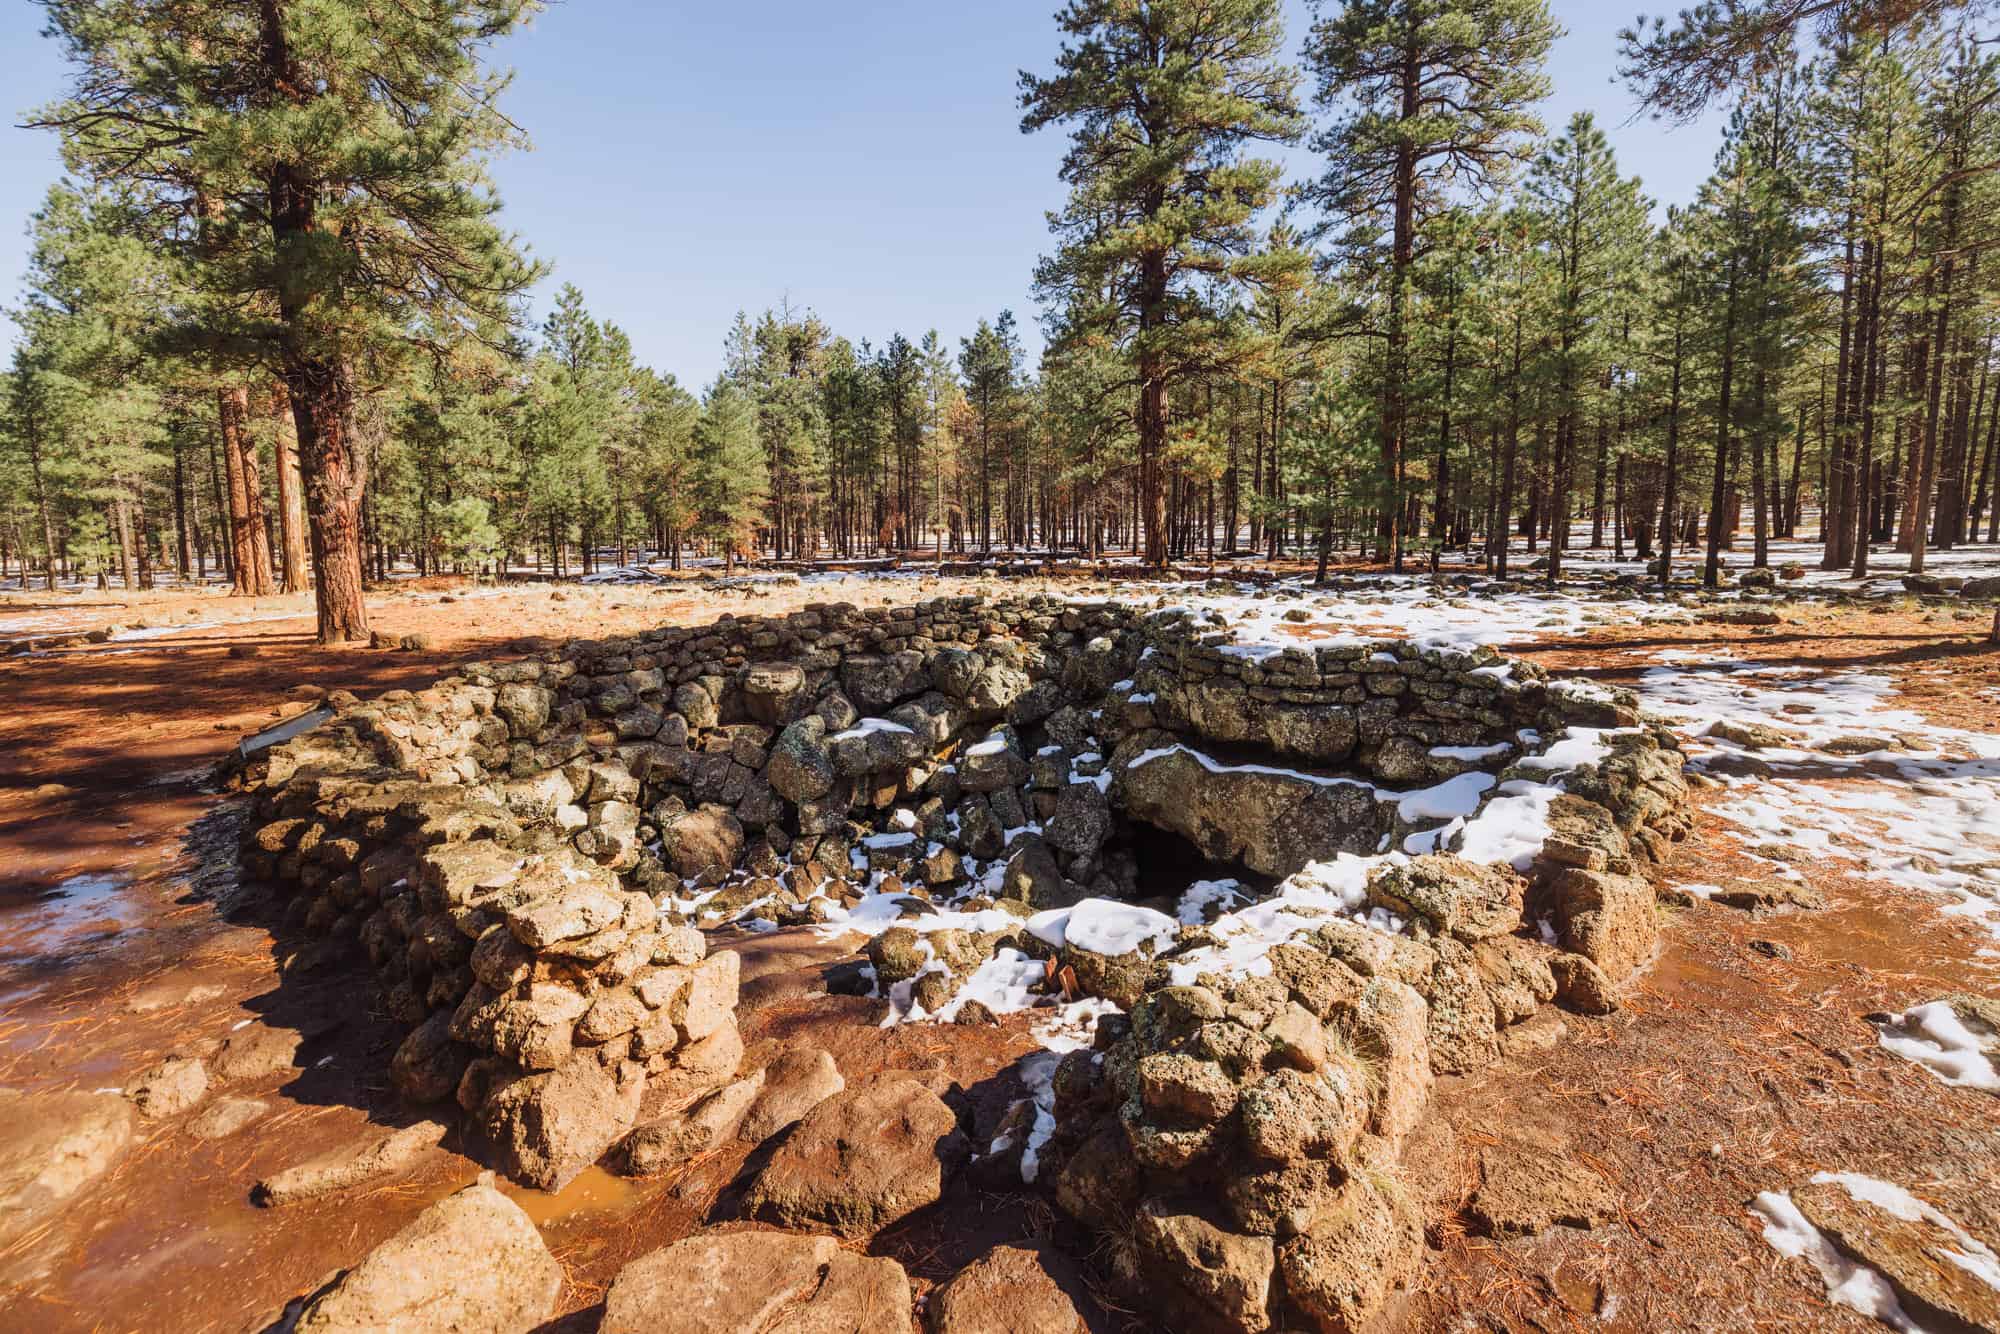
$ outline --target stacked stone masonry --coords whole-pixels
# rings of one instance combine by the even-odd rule
[[[335,700],[332,720],[265,753],[245,776],[259,815],[244,844],[248,870],[294,888],[293,912],[335,949],[365,952],[391,1012],[411,1027],[392,1064],[395,1087],[414,1101],[457,1101],[494,1164],[520,1181],[556,1188],[612,1150],[640,1122],[717,1097],[739,1066],[736,955],[709,952],[697,924],[749,907],[777,921],[826,921],[870,892],[904,894],[909,919],[941,902],[1003,909],[1023,927],[982,933],[886,930],[868,946],[874,987],[910,982],[931,1013],[996,949],[1056,959],[1065,986],[1108,997],[1130,1012],[1100,1024],[1097,1048],[1064,1061],[1044,1175],[1065,1211],[1110,1235],[1135,1290],[1177,1293],[1215,1329],[1265,1330],[1295,1317],[1331,1329],[1374,1307],[1416,1260],[1416,1220],[1389,1184],[1402,1140],[1422,1115],[1432,1077],[1494,1060],[1501,1032],[1551,1001],[1598,1012],[1654,947],[1653,890],[1639,873],[1686,830],[1679,749],[1621,693],[1549,680],[1529,663],[1382,640],[1242,650],[1216,621],[1172,608],[960,597],[867,611],[840,604],[569,646],[537,659],[470,663],[426,690]],[[1554,833],[1526,876],[1433,854],[1381,873],[1368,898],[1409,925],[1392,935],[1341,915],[1270,953],[1270,975],[1171,985],[1172,957],[1209,942],[1200,926],[1121,958],[1047,945],[1024,927],[1033,912],[1137,892],[1135,845],[1161,829],[1274,882],[1337,852],[1374,853],[1440,820],[1402,814],[1401,794],[1477,772],[1506,780],[1577,728],[1605,729],[1606,758],[1572,774],[1546,816]]]

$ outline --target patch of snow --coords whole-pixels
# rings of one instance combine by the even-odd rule
[[[1178,921],[1150,908],[1105,899],[1087,898],[1071,907],[1045,910],[1028,918],[1027,928],[1034,936],[1057,948],[1070,946],[1109,956],[1127,954],[1149,941],[1157,951],[1174,942]]]
[[[1234,879],[1205,880],[1195,881],[1182,895],[1177,906],[1176,915],[1181,925],[1198,926],[1207,920],[1208,910],[1218,905],[1227,905],[1242,901],[1244,897],[1241,882]]]
[[[1957,1222],[1896,1184],[1861,1174],[1821,1172],[1813,1177],[1815,1183],[1838,1183],[1855,1201],[1876,1206],[1903,1221],[1923,1223],[1941,1229],[1952,1236],[1959,1249],[1942,1248],[1942,1257],[1995,1291],[2000,1293],[2000,1256],[1964,1230]]]
[[[1432,787],[1405,794],[1397,803],[1399,818],[1411,822],[1427,819],[1463,819],[1475,813],[1483,796],[1497,784],[1496,776],[1483,772],[1473,771],[1458,775]]]
[[[1799,1211],[1787,1192],[1765,1192],[1756,1197],[1750,1208],[1765,1220],[1762,1234],[1765,1241],[1783,1256],[1807,1259],[1819,1273],[1830,1300],[1910,1334],[1924,1334],[1904,1310],[1890,1285],[1879,1271],[1849,1259]]]
[[[1499,758],[1512,749],[1510,744],[1504,742],[1483,746],[1438,746],[1430,748],[1429,755],[1436,758],[1462,762],[1479,763]]]
[[[1878,1025],[1879,1044],[1899,1056],[1923,1066],[1948,1085],[2000,1093],[2000,1073],[1982,1049],[1981,1039],[1969,1029],[1949,1004],[1941,1001],[1920,1005],[1894,1015]]]
[[[884,718],[868,717],[859,720],[851,727],[833,735],[828,741],[839,741],[860,738],[876,733],[888,733],[907,734],[912,731],[909,727]]]

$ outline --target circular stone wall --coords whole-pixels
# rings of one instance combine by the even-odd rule
[[[466,665],[428,690],[333,700],[328,721],[255,757],[243,775],[260,817],[244,841],[247,869],[292,887],[297,919],[324,935],[326,958],[367,957],[391,1012],[411,1026],[391,1073],[409,1099],[458,1102],[492,1162],[520,1180],[553,1189],[605,1154],[642,1118],[690,1104],[737,1073],[736,955],[709,952],[700,928],[733,921],[851,927],[869,938],[852,983],[886,998],[896,1018],[977,1022],[1014,1000],[1088,1002],[1096,1038],[1056,1066],[982,1160],[1050,1186],[1063,1210],[1113,1239],[1114,1268],[1140,1293],[1223,1329],[1260,1330],[1295,1318],[1333,1329],[1371,1309],[1415,1262],[1415,1219],[1387,1181],[1435,1076],[1493,1061],[1504,1032],[1552,1002],[1599,1013],[1654,946],[1653,889],[1638,873],[1686,829],[1679,752],[1669,733],[1640,719],[1631,697],[1497,656],[1385,641],[1239,645],[1213,621],[1173,608],[952,598],[869,612],[840,605],[570,646],[540,658]],[[1140,863],[1162,836],[1243,874],[1141,905]]]

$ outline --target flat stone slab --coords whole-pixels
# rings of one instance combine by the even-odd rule
[[[408,1170],[441,1142],[445,1129],[440,1123],[424,1121],[379,1137],[359,1141],[263,1179],[253,1189],[253,1200],[267,1206],[280,1206],[327,1195]]]
[[[1471,1199],[1468,1211],[1478,1232],[1498,1238],[1530,1236],[1557,1225],[1589,1229],[1618,1216],[1617,1197],[1604,1178],[1560,1149],[1516,1142],[1485,1150],[1481,1156],[1484,1180]]]
[[[8,1128],[0,1140],[0,1244],[24,1233],[110,1168],[133,1138],[138,1120],[133,1105],[117,1094],[72,1092],[29,1094],[0,1089],[0,1123]]]
[[[1068,1290],[1079,1290],[1074,1266],[1060,1255],[1040,1249],[1000,1245],[975,1261],[931,1296],[928,1309],[934,1334],[1086,1334],[1087,1326]]]
[[[511,1331],[537,1328],[552,1314],[565,1275],[524,1210],[493,1187],[489,1173],[479,1182],[436,1203],[306,1303],[295,1328],[302,1334],[381,1332],[385,1334],[430,1334],[434,1331]]]
[[[750,1214],[791,1227],[827,1227],[847,1237],[866,1236],[939,1199],[946,1179],[968,1155],[969,1145],[950,1109],[936,1095],[912,1079],[887,1074],[845,1089],[821,1102],[806,1114],[756,1178],[745,1203]]]
[[[601,1334],[783,1334],[909,1334],[912,1297],[906,1274],[896,1261],[859,1256],[842,1249],[835,1237],[757,1231],[697,1234],[635,1260],[620,1271],[607,1293]]]
[[[1973,1236],[1932,1206],[1891,1184],[1856,1176],[1823,1174],[1791,1194],[1797,1209],[1843,1253],[1883,1274],[1909,1316],[1930,1334],[1992,1334],[2000,1329],[2000,1263],[1991,1247]]]

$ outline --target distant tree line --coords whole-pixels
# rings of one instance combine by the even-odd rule
[[[81,571],[130,584],[221,569],[242,594],[316,589],[324,641],[365,634],[364,584],[392,570],[589,572],[610,562],[1131,551],[1145,562],[1357,553],[1401,567],[1461,552],[1504,574],[1524,543],[1555,581],[1575,544],[1654,561],[1691,548],[1711,584],[1732,545],[1764,564],[1776,539],[1818,540],[1824,568],[1866,573],[1872,552],[2000,541],[2000,256],[2000,68],[1978,3],[1708,5],[1625,34],[1623,73],[1664,114],[1729,108],[1711,175],[1692,204],[1659,215],[1588,113],[1549,133],[1536,116],[1557,26],[1542,0],[1327,0],[1290,67],[1279,0],[1070,0],[1052,72],[1021,76],[1022,129],[1069,133],[1051,249],[1032,277],[1047,349],[1031,366],[1009,311],[958,337],[850,339],[800,309],[738,315],[716,381],[696,391],[638,361],[629,338],[566,286],[535,328],[524,295],[543,275],[503,229],[482,161],[514,140],[486,53],[533,5],[473,0],[383,10],[351,0],[230,6],[43,0],[76,76],[68,96],[35,117],[60,135],[70,173],[35,216],[14,361],[0,381],[0,574],[49,582]],[[1322,159],[1317,175],[1289,183],[1258,146],[1304,142]]]

